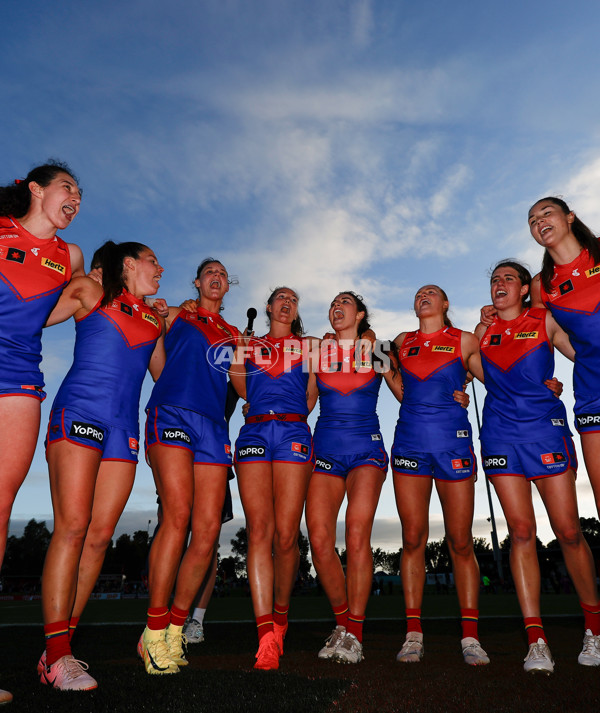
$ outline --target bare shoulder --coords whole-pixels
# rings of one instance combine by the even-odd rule
[[[461,345],[463,352],[471,353],[477,350],[479,346],[479,341],[475,334],[471,332],[465,331],[461,331]]]
[[[541,276],[539,272],[532,280],[530,290],[531,297],[532,307],[544,307],[541,295]]]
[[[403,343],[407,335],[407,332],[401,332],[401,333],[397,335],[393,341],[396,345],[396,346],[400,347]]]
[[[73,276],[79,276],[84,274],[84,261],[83,254],[80,247],[73,243],[66,243],[69,251],[71,266],[71,272]]]

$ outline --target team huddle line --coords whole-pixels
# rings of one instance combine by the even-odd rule
[[[74,360],[55,397],[46,433],[46,450],[55,524],[41,579],[45,646],[37,668],[41,683],[63,690],[87,691],[99,685],[73,653],[71,639],[103,565],[105,552],[133,487],[140,443],[139,408],[141,389],[147,370],[156,382],[145,408],[144,449],[159,495],[159,524],[149,553],[149,616],[136,648],[148,675],[174,675],[188,664],[185,628],[197,591],[214,570],[221,524],[231,517],[229,482],[235,468],[248,536],[247,569],[258,635],[255,670],[277,670],[284,652],[289,606],[299,561],[298,536],[301,518],[305,515],[314,566],[332,608],[336,624],[317,657],[354,665],[363,660],[363,629],[374,569],[370,541],[377,504],[390,462],[402,534],[401,571],[408,631],[396,658],[400,664],[420,662],[425,653],[421,619],[430,500],[434,484],[441,503],[461,615],[461,650],[466,665],[479,666],[491,663],[478,634],[479,567],[473,549],[472,525],[477,464],[463,386],[474,377],[487,388],[480,436],[482,465],[502,504],[511,539],[511,569],[529,641],[523,670],[550,675],[555,667],[540,615],[540,581],[532,487],[539,491],[580,601],[585,625],[579,664],[600,666],[600,608],[593,557],[580,528],[575,487],[577,459],[559,384],[554,377],[554,348],[574,362],[575,419],[596,503],[600,508],[600,250],[598,240],[560,198],[548,197],[534,203],[527,216],[532,237],[545,248],[541,272],[534,278],[518,260],[498,262],[490,279],[490,300],[474,333],[456,329],[448,318],[449,298],[437,284],[423,285],[413,299],[417,328],[380,343],[371,327],[365,299],[351,290],[334,295],[327,311],[332,332],[323,340],[306,336],[299,312],[299,293],[285,285],[272,291],[265,306],[269,329],[262,338],[229,324],[220,313],[232,280],[221,261],[208,257],[198,266],[194,281],[197,298],[175,308],[156,298],[163,270],[153,249],[138,242],[107,242],[95,252],[86,276],[80,249],[57,236],[77,215],[82,201],[78,182],[66,164],[47,163],[0,191],[0,351],[9,367],[0,383],[0,553],[3,557],[12,504],[30,466],[39,430],[44,384],[40,370],[42,329],[74,317],[76,328]],[[383,381],[401,405],[391,450],[385,448],[376,409]],[[239,397],[246,402],[244,423],[232,448],[227,425]],[[337,518],[345,498],[346,569],[335,550]],[[321,409],[313,434],[306,421],[318,400]]]

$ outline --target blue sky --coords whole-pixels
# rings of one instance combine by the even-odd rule
[[[0,133],[3,153],[0,183],[7,184],[50,156],[68,161],[85,191],[80,215],[62,237],[81,246],[87,259],[104,240],[139,240],[154,248],[165,270],[159,294],[175,305],[190,296],[195,267],[207,254],[220,258],[241,283],[227,295],[225,317],[242,328],[249,305],[261,309],[271,288],[286,283],[300,291],[303,321],[312,335],[325,332],[328,301],[341,289],[354,289],[365,296],[378,337],[388,338],[417,325],[410,309],[414,292],[424,283],[437,282],[449,293],[455,325],[471,330],[488,295],[487,269],[508,255],[524,259],[536,271],[542,258],[526,227],[527,208],[540,196],[560,193],[596,232],[600,231],[600,148],[597,43],[600,9],[594,3],[518,2],[491,3],[433,0],[417,3],[394,0],[298,0],[142,1],[93,3],[25,1],[2,4]],[[15,534],[30,517],[52,520],[47,475],[41,441],[34,463],[14,506],[12,523]],[[70,324],[49,329],[44,338],[44,365],[48,392],[43,421],[71,359],[74,327]],[[154,489],[150,469],[140,463],[134,492],[117,532],[132,531],[155,523]],[[373,543],[389,549],[400,546],[400,530],[389,476],[378,511]],[[474,534],[487,536],[490,528],[483,476],[478,483]],[[382,391],[380,415],[386,445],[391,445],[397,410],[392,398]],[[596,515],[584,466],[577,478],[581,515]],[[570,366],[562,362],[557,373],[565,383],[567,409],[572,409]],[[442,535],[440,507],[433,496],[431,537]],[[223,540],[242,523],[242,509],[236,494],[234,519]],[[539,505],[540,534],[544,542],[553,537]],[[501,538],[507,531],[496,501]]]

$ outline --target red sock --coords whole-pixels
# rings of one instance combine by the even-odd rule
[[[478,609],[461,609],[462,638],[472,637],[478,640]]]
[[[189,610],[182,610],[172,605],[170,612],[170,623],[174,626],[183,626],[188,616]]]
[[[422,633],[421,618],[421,609],[411,608],[407,608],[405,609],[407,624],[407,633],[413,632]]]
[[[59,659],[66,655],[70,655],[71,651],[69,639],[69,623],[67,619],[64,621],[54,622],[44,626],[44,633],[46,641],[46,665],[49,666],[53,664]]]
[[[541,638],[544,642],[548,643],[544,631],[541,618],[537,617],[524,617],[524,623],[528,639],[528,645],[535,643]]]
[[[288,617],[289,605],[279,605],[276,603],[274,603],[273,616],[273,622],[279,626],[286,626],[288,623]]]
[[[165,629],[168,625],[170,621],[170,615],[168,607],[149,607],[147,611],[147,628],[151,630],[158,630]]]
[[[366,616],[355,615],[349,612],[346,627],[347,632],[352,634],[356,637],[358,641],[362,643],[363,625]]]
[[[258,636],[259,643],[266,634],[273,631],[273,616],[269,614],[256,617],[256,621]]]
[[[600,635],[600,603],[595,605],[591,605],[580,602],[580,605],[584,613],[585,623],[585,629],[591,631],[594,636]]]
[[[73,637],[76,628],[79,622],[80,618],[81,617],[73,617],[73,615],[70,619],[69,624],[69,641],[71,641]]]
[[[337,607],[333,607],[333,611],[336,621],[336,626],[342,626],[346,628],[347,624],[349,611],[348,602],[346,601],[341,605]]]

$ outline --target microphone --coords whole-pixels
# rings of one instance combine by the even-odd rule
[[[257,315],[257,310],[251,306],[247,311],[247,315],[248,321],[246,331],[247,335],[248,334],[253,331],[253,326],[254,320]]]

